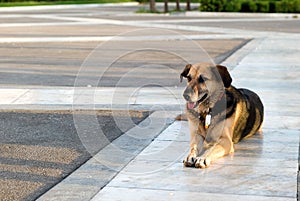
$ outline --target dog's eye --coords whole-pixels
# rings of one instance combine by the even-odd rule
[[[200,76],[199,75],[199,80],[198,78],[199,83],[203,83],[208,79],[206,77]]]
[[[189,82],[193,79],[192,78],[189,74],[187,77],[188,82]]]

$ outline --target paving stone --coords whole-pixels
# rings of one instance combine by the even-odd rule
[[[102,200],[111,201],[115,201],[119,200],[126,201],[137,201],[150,199],[153,200],[169,201],[176,200],[182,200],[197,201],[201,199],[209,201],[238,201],[242,200],[249,201],[291,201],[295,198],[281,197],[274,197],[256,196],[237,194],[232,194],[224,192],[225,193],[214,193],[192,192],[179,191],[165,190],[141,189],[137,189],[114,187],[108,187],[105,189],[95,197],[91,200],[96,201]],[[124,197],[119,196],[125,194],[127,195]]]

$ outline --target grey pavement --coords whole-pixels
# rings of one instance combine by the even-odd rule
[[[99,26],[103,25],[130,28],[147,28],[170,29],[184,35],[186,40],[225,40],[242,39],[249,42],[222,59],[222,63],[230,68],[234,86],[252,89],[260,95],[265,106],[265,118],[262,135],[256,135],[252,138],[243,141],[235,146],[235,153],[218,160],[206,169],[184,168],[181,161],[187,153],[189,138],[187,122],[174,122],[174,117],[183,111],[184,102],[180,95],[184,86],[175,81],[176,71],[171,73],[174,78],[173,82],[155,86],[147,81],[145,86],[134,87],[128,84],[121,85],[121,87],[89,85],[86,79],[72,87],[28,84],[24,85],[2,84],[0,106],[3,111],[17,109],[21,110],[82,109],[143,109],[155,111],[139,125],[134,127],[100,151],[92,158],[63,180],[37,199],[40,200],[194,200],[297,200],[299,163],[299,133],[300,129],[299,114],[299,79],[300,65],[298,54],[300,50],[299,32],[295,28],[299,23],[299,19],[291,15],[222,14],[216,13],[203,14],[201,18],[199,12],[181,13],[173,16],[133,14],[135,6],[123,7],[119,12],[118,7],[106,8],[104,14],[102,6],[91,6],[88,15],[84,9],[68,8],[55,9],[6,11],[7,16],[3,15],[1,19],[21,18],[29,14],[34,16],[26,16],[37,21],[12,23],[8,22],[1,25],[8,34],[0,38],[1,44],[19,45],[26,43],[40,43],[53,44],[59,42],[95,42],[113,40],[111,35],[97,36],[81,36],[71,37],[63,32],[56,36],[33,35],[50,26]],[[159,31],[158,37],[152,37],[153,32],[133,37],[126,35],[121,38],[115,38],[116,44],[128,40],[135,47],[137,43],[144,41],[146,46],[152,47],[151,41],[157,41],[167,47],[169,42],[169,51],[177,43],[179,47],[191,55],[198,52],[180,42],[184,41],[182,37],[170,37],[170,32]],[[160,60],[155,53],[142,55],[138,54],[121,60],[121,65],[129,61],[144,64],[138,58],[155,58],[155,62],[151,63],[157,65],[166,59]],[[25,27],[40,27],[44,27],[37,30],[32,29],[29,36],[9,36],[13,31]],[[93,140],[97,141],[97,133],[81,138],[88,151],[94,144]],[[74,121],[79,129],[90,131],[87,122],[74,116]],[[125,81],[132,80],[132,74],[142,75],[144,68],[137,72],[126,71]],[[172,65],[173,58],[169,55],[165,55],[168,64]],[[194,63],[195,57],[183,56]],[[40,22],[46,18],[54,21]],[[199,60],[206,57],[200,54]],[[182,66],[182,59],[178,63]],[[124,30],[118,30],[120,34]]]

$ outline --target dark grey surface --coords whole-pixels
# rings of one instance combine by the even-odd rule
[[[88,42],[80,43],[34,43],[0,44],[0,86],[28,85],[37,86],[74,86],[80,69],[86,58],[91,53],[98,43]],[[138,86],[148,82],[162,86],[174,86],[179,84],[178,76],[187,62],[178,57],[170,56],[170,54],[160,54],[159,51],[155,52],[144,52],[143,60],[137,51],[128,62],[125,58],[112,63],[114,56],[110,56],[113,59],[106,58],[100,58],[95,62],[107,62],[107,70],[96,67],[90,67],[84,68],[88,71],[79,76],[81,83],[98,83],[98,86],[123,86]],[[216,63],[220,63],[235,51],[244,45],[249,40],[241,39],[234,40],[202,40],[196,42],[204,49],[203,54],[199,56],[208,58],[204,50],[214,59]],[[119,56],[118,53],[112,50],[111,55]],[[133,74],[129,74],[132,69],[139,69]],[[182,48],[184,52],[184,47],[173,47],[178,49]],[[176,40],[171,44],[176,45]],[[176,70],[171,72],[170,68]],[[75,86],[83,86],[77,84]],[[148,64],[152,66],[145,66]],[[161,67],[163,64],[165,68]]]
[[[10,165],[17,167],[20,165],[25,165],[29,167],[44,168],[49,168],[62,170],[62,174],[56,177],[50,176],[44,176],[13,171],[0,172],[0,179],[10,179],[22,181],[26,181],[39,182],[43,184],[38,190],[31,193],[25,200],[33,200],[50,188],[76,169],[91,157],[91,153],[88,153],[81,141],[75,127],[72,112],[63,111],[39,112],[4,112],[0,113],[0,125],[1,129],[0,133],[1,145],[4,146],[12,144],[58,148],[66,148],[74,150],[79,154],[73,162],[68,164],[40,161],[20,159],[19,157],[22,153],[17,151],[9,158],[3,157],[3,153],[0,153],[0,165]],[[112,112],[110,111],[96,111],[99,125],[107,139],[103,139],[103,142],[112,141],[137,124],[149,115],[147,111],[134,111],[130,112],[130,117],[127,112],[119,111]],[[97,152],[107,145],[107,143],[96,144],[93,149]],[[86,114],[82,113],[80,117],[76,114],[78,118],[90,118],[91,114]],[[5,200],[7,195],[1,195],[1,188],[0,195]],[[66,159],[73,156],[66,154]],[[56,156],[48,155],[49,159]],[[23,193],[21,192],[14,192],[12,189],[12,193]],[[35,155],[33,151],[30,155]],[[132,123],[128,124],[129,119]]]

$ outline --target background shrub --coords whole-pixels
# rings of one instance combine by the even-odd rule
[[[226,2],[226,0],[200,0],[200,10],[203,11],[219,12],[225,10],[223,9]]]
[[[224,9],[223,11],[230,12],[239,12],[241,10],[242,0],[227,0],[225,4]]]
[[[294,6],[294,11],[292,12],[296,13],[300,13],[300,0],[295,0],[293,1],[294,5],[293,8]]]
[[[242,3],[241,10],[243,12],[256,12],[257,8],[256,2],[249,0],[251,1],[245,1]]]
[[[256,12],[261,12],[265,13],[269,12],[269,2],[267,1],[258,1],[257,3],[256,1],[257,8]]]
[[[275,12],[286,13],[288,12],[289,8],[289,1],[287,0],[281,0],[283,1],[276,2],[275,5]]]
[[[232,12],[261,12],[268,13],[266,12],[275,13],[300,13],[300,0],[200,0],[200,10],[202,11],[221,12],[219,11]]]
[[[300,0],[293,0],[287,1],[288,0],[284,1],[283,0],[284,4],[282,5],[288,7],[284,9],[286,10],[285,11],[289,13],[296,13],[298,12],[299,14],[300,10]]]
[[[275,13],[276,11],[276,4],[275,6],[276,2],[274,1],[270,1],[269,4],[269,12],[271,13]]]

